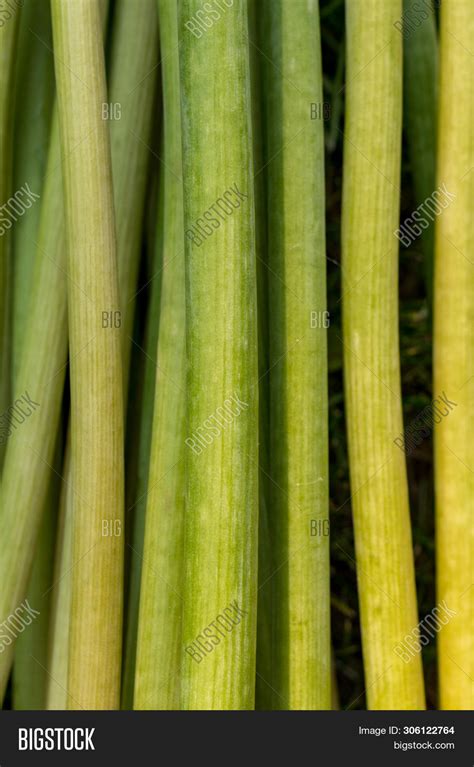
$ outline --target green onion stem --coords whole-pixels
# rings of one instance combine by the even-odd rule
[[[255,231],[250,78],[248,40],[248,9],[246,0],[232,5],[204,37],[196,36],[186,25],[201,8],[200,0],[182,0],[179,18],[184,197],[186,244],[187,452],[187,481],[185,527],[185,565],[181,706],[185,709],[250,709],[254,708],[257,598],[258,453],[258,395]],[[220,636],[217,647],[207,640],[198,644],[202,631],[214,631],[225,610],[233,630]],[[201,217],[225,196],[229,199],[218,214],[214,208],[214,224],[200,224]],[[220,409],[228,407],[225,421]]]
[[[37,537],[53,472],[54,453],[58,431],[67,359],[67,323],[64,224],[58,120],[54,110],[46,175],[41,203],[41,214],[29,310],[25,330],[21,361],[15,388],[17,395],[26,401],[30,414],[8,438],[2,481],[0,515],[0,576],[2,584],[0,595],[0,619],[5,620],[24,600],[32,566]],[[0,656],[0,698],[4,695],[14,648],[13,642]]]
[[[20,15],[20,7],[16,4],[6,19],[2,19],[0,30],[0,413],[4,413],[9,405],[11,384],[10,371],[10,290],[11,272],[10,265],[11,229],[13,224],[11,211],[8,205],[12,192],[12,134],[14,107],[15,57]],[[0,448],[0,468],[3,463],[5,452],[3,439]]]
[[[78,0],[73,4],[60,0],[52,0],[52,11],[56,77],[59,107],[68,253],[68,307],[70,344],[72,480],[74,491],[73,561],[68,686],[70,708],[109,709],[119,708],[120,695],[123,592],[123,532],[124,511],[123,400],[120,335],[116,326],[103,326],[103,313],[119,311],[119,298],[112,176],[108,126],[102,115],[107,96],[100,4],[95,0]]]
[[[20,22],[16,75],[16,89],[23,97],[16,102],[13,181],[15,191],[27,184],[32,193],[41,197],[48,153],[54,90],[54,67],[50,49],[52,40],[50,9],[34,0],[26,0],[22,12]],[[57,477],[52,475],[27,595],[28,603],[40,606],[40,616],[32,624],[30,630],[20,635],[16,646],[13,679],[13,704],[15,709],[42,709],[46,701],[47,676],[45,669],[47,662],[47,637],[49,621],[49,591],[51,584],[56,512],[55,505]],[[12,314],[12,374],[14,386],[18,376],[31,294],[42,202],[36,201],[15,223],[12,232],[13,271]]]
[[[185,430],[185,298],[182,163],[177,2],[168,0],[159,0],[158,6],[163,67],[164,123],[164,203],[163,266],[153,423],[142,574],[134,708],[180,709],[180,668],[182,661],[181,626],[182,596]]]
[[[158,338],[160,322],[161,287],[162,279],[162,243],[164,196],[163,191],[163,173],[158,174],[152,181],[158,188],[155,198],[153,186],[151,190],[153,198],[148,201],[153,207],[156,224],[155,228],[150,227],[147,237],[147,250],[149,270],[146,276],[149,293],[144,340],[144,349],[135,345],[132,351],[132,369],[134,358],[136,362],[130,383],[127,444],[128,467],[127,510],[129,517],[129,573],[122,696],[122,708],[133,709],[140,597],[145,529],[145,523],[152,437]]]
[[[344,145],[342,231],[343,279],[342,283],[345,396],[359,596],[367,703],[370,709],[421,709],[425,706],[421,655],[418,651],[406,661],[396,651],[399,644],[416,628],[418,621],[405,455],[396,442],[403,433],[398,326],[398,242],[394,231],[398,228],[402,105],[402,38],[395,24],[402,16],[402,0],[347,0],[346,6],[347,51],[345,140]]]
[[[450,615],[437,636],[439,680],[439,705],[441,709],[474,710],[474,591],[473,584],[474,546],[474,466],[472,442],[474,429],[474,226],[472,211],[474,196],[474,72],[472,56],[472,42],[474,38],[474,6],[470,0],[446,0],[441,9],[440,44],[440,75],[437,170],[437,185],[455,197],[437,218],[434,302],[434,395],[452,403],[442,407],[444,418],[435,419],[435,459],[437,602]]]
[[[263,3],[268,39],[265,85],[267,136],[269,291],[270,367],[271,510],[270,521],[274,562],[273,589],[274,610],[272,636],[273,653],[272,670],[273,708],[304,710],[331,708],[330,616],[329,605],[328,471],[326,286],[323,119],[311,120],[310,104],[323,105],[318,2],[302,0],[273,0]]]
[[[135,4],[119,0],[116,5],[113,20],[108,101],[102,106],[104,118],[110,121],[111,148],[117,240],[117,255],[121,309],[112,316],[107,310],[102,317],[102,324],[112,323],[121,330],[123,389],[126,393],[128,386],[130,349],[132,340],[133,313],[137,283],[146,185],[150,153],[149,145],[153,102],[156,84],[157,40],[157,20],[154,0],[147,0],[141,3],[141,11],[137,14]],[[68,622],[70,614],[60,609],[54,626],[58,634],[57,642],[67,642],[68,633],[61,622]],[[66,669],[67,647],[54,651],[60,665],[53,675],[56,680]],[[71,567],[71,548],[68,555],[59,554],[66,571]],[[71,482],[73,468],[66,455],[66,482]],[[73,514],[67,507],[64,512],[66,529],[71,523]],[[66,506],[74,502],[74,494],[68,494],[65,500]],[[104,22],[106,18],[106,4],[103,4],[102,12]],[[59,579],[61,594],[64,594],[64,584]],[[70,535],[68,528],[64,539],[69,541]],[[59,694],[55,684],[55,695]],[[70,599],[64,595],[60,599]]]

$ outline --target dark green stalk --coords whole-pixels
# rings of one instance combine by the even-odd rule
[[[169,0],[158,0],[163,70],[164,124],[164,202],[163,269],[156,373],[152,444],[151,448],[140,603],[140,619],[138,641],[134,708],[180,709],[180,691],[182,588],[183,517],[184,509],[185,389],[185,300],[182,166],[177,5]]]
[[[7,11],[7,17],[2,16],[2,23],[0,27],[0,413],[4,414],[10,403],[11,376],[10,365],[11,352],[10,347],[10,320],[11,242],[12,214],[9,203],[12,192],[12,134],[15,94],[14,84],[15,76],[15,56],[20,14],[20,7],[16,4],[11,11]],[[3,464],[5,452],[3,439],[0,448],[0,469]]]
[[[270,371],[270,412],[272,500],[270,521],[273,556],[273,657],[272,670],[273,708],[299,710],[331,708],[328,519],[327,342],[323,118],[311,120],[311,103],[321,110],[323,98],[318,2],[302,0],[267,0],[263,2],[267,58],[265,87],[268,152],[268,212]]]
[[[149,287],[150,291],[145,333],[145,358],[140,360],[143,370],[136,391],[140,393],[140,401],[135,410],[135,417],[138,421],[138,430],[133,429],[134,449],[129,451],[128,476],[130,478],[127,497],[131,531],[130,552],[130,574],[127,599],[128,607],[125,641],[124,671],[122,697],[122,707],[126,709],[134,708],[134,693],[136,674],[136,658],[140,595],[143,565],[143,556],[149,471],[154,412],[157,346],[159,333],[162,273],[162,254],[163,213],[164,205],[163,174],[160,173],[158,183],[158,198],[155,202],[154,212],[158,211],[154,241],[150,249],[155,259],[150,259]],[[132,355],[143,357],[142,349],[132,349]]]
[[[51,51],[52,37],[49,7],[32,0],[26,0],[20,22],[16,79],[16,88],[21,97],[16,102],[13,189],[20,189],[26,182],[33,193],[41,197],[43,190],[43,179],[46,167],[54,92],[54,71]],[[57,477],[52,476],[39,536],[27,597],[29,603],[40,606],[41,614],[29,630],[20,635],[16,646],[13,679],[13,704],[16,709],[40,709],[45,707],[48,677],[45,671],[47,664],[47,638],[49,623],[49,589],[51,585],[56,512],[55,505]],[[13,382],[18,379],[24,335],[29,309],[42,203],[38,201],[16,221],[12,234],[13,268],[12,367]]]
[[[436,187],[436,147],[438,60],[438,50],[435,15],[433,10],[416,29],[405,29],[403,45],[404,89],[404,118],[414,192],[415,208],[429,197]],[[427,296],[430,306],[432,302],[435,223],[430,223],[427,229],[424,229],[420,238],[423,254]],[[413,10],[416,0],[404,0],[403,5],[404,14],[410,12],[413,19]]]
[[[49,5],[35,0],[26,0],[22,12],[19,34],[16,79],[16,88],[21,97],[17,99],[15,115],[15,134],[13,180],[13,189],[20,189],[26,182],[34,194],[41,196],[43,191],[43,180],[46,169],[54,94],[54,74],[53,57],[51,52],[52,35]],[[41,212],[41,202],[36,202],[16,222],[12,232],[13,272],[12,361],[13,380],[18,374],[25,326],[28,313],[36,252],[36,244]]]

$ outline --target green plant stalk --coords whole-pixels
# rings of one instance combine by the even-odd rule
[[[456,199],[437,217],[434,302],[434,391],[436,395],[444,393],[458,404],[451,413],[435,426],[436,551],[437,555],[437,600],[456,613],[441,629],[437,638],[439,678],[439,705],[441,709],[472,710],[474,706],[474,590],[473,586],[474,536],[473,520],[474,502],[474,466],[472,446],[474,427],[474,227],[472,215],[472,202],[474,198],[474,78],[472,58],[472,41],[474,37],[474,7],[469,0],[446,0],[441,9],[440,44],[440,71],[437,184],[445,186]]]
[[[57,438],[68,352],[67,335],[66,271],[63,193],[58,115],[56,103],[53,108],[46,173],[44,181],[31,291],[32,293],[25,327],[20,364],[15,390],[18,394],[30,390],[34,382],[34,396],[40,401],[39,410],[22,425],[21,440],[9,438],[3,475],[0,517],[1,546],[0,551],[0,572],[3,579],[3,586],[0,610],[3,619],[9,616],[25,597],[39,530],[47,499],[48,488],[53,478],[54,451]],[[13,643],[2,655],[0,663],[0,698],[4,696],[14,650]],[[35,609],[47,609],[47,599],[43,605],[36,605]],[[105,17],[106,2],[102,0],[101,7]]]
[[[420,652],[406,661],[395,652],[397,646],[418,625],[405,455],[393,441],[403,433],[398,330],[398,241],[393,233],[398,228],[402,101],[402,38],[393,25],[402,16],[401,0],[350,0],[346,5],[347,53],[342,225],[343,285],[343,329],[346,411],[361,623],[367,702],[370,709],[421,709],[425,706]]]
[[[14,392],[20,398],[26,391],[37,406],[30,406],[31,414],[8,438],[2,479],[0,515],[0,576],[2,584],[0,595],[0,622],[4,621],[24,600],[30,575],[36,543],[51,477],[60,415],[67,358],[67,318],[65,268],[65,250],[58,122],[56,112],[53,117],[47,169],[41,204],[41,215],[29,312],[25,332],[22,358]],[[15,645],[11,644],[0,656],[0,699],[4,696]]]
[[[44,710],[46,703],[46,691],[48,683],[47,668],[47,637],[49,622],[49,594],[44,595],[50,587],[52,580],[52,553],[54,549],[55,519],[55,510],[51,503],[43,517],[36,547],[36,551],[27,596],[28,603],[37,606],[41,605],[40,615],[24,633],[19,636],[16,644],[13,671],[13,709],[18,710]],[[49,489],[51,494],[52,482]]]
[[[59,500],[61,460],[63,445],[59,434],[53,465],[55,469],[50,478],[35,554],[27,595],[28,603],[36,606],[40,613],[25,632],[20,634],[16,643],[13,671],[13,708],[17,710],[44,710],[47,703],[47,693],[49,684],[48,643],[52,596],[54,581],[54,555],[58,515],[57,510]]]
[[[180,706],[180,666],[182,662],[182,645],[181,641],[184,487],[186,379],[183,197],[177,1],[158,0],[158,8],[163,66],[164,128],[164,201],[163,270],[153,418],[153,428],[148,485],[141,589],[134,704],[135,709],[177,710]]]
[[[150,258],[150,271],[149,276],[150,292],[145,331],[145,358],[141,349],[136,346],[132,352],[132,370],[134,366],[133,351],[141,360],[135,364],[130,383],[127,441],[128,460],[127,465],[127,512],[130,516],[129,571],[122,693],[122,709],[133,709],[140,595],[148,485],[155,391],[157,345],[159,332],[162,273],[161,267],[164,197],[163,174],[159,174],[157,199],[149,200],[149,204],[153,205],[156,231],[147,233],[148,249],[154,252],[154,261]]]
[[[0,28],[0,413],[4,413],[9,404],[11,383],[10,376],[10,321],[10,237],[12,224],[11,215],[2,208],[8,201],[12,193],[12,165],[11,161],[12,151],[12,134],[14,103],[14,76],[15,56],[20,14],[20,6],[15,6]],[[5,453],[2,445],[0,451],[0,469],[3,462]]]
[[[52,9],[56,78],[58,92],[68,251],[68,306],[70,343],[72,476],[74,492],[73,562],[68,687],[70,708],[119,709],[120,698],[123,592],[123,539],[122,534],[124,513],[123,402],[120,334],[115,327],[101,327],[102,311],[118,311],[119,299],[112,178],[108,127],[102,116],[102,106],[107,100],[100,6],[96,0],[79,0],[73,4],[59,0],[53,0]]]
[[[185,215],[185,231],[234,184],[242,195],[240,206],[215,229],[207,225],[205,241],[199,247],[186,236],[186,307],[188,372],[187,389],[187,423],[188,445],[194,440],[193,434],[233,395],[246,405],[226,428],[221,427],[211,443],[199,450],[187,449],[186,531],[181,705],[183,709],[250,709],[254,708],[257,594],[258,452],[258,394],[255,235],[250,78],[249,67],[247,2],[234,3],[201,40],[184,25],[201,7],[200,0],[183,0],[180,7],[181,100]],[[185,649],[235,601],[244,614],[234,618],[239,622],[199,664]],[[216,151],[226,135],[225,152]]]
[[[27,182],[33,193],[41,195],[48,153],[54,92],[54,69],[51,51],[52,37],[49,5],[32,0],[26,0],[21,14],[18,44],[18,59],[16,73],[16,88],[21,97],[16,103],[13,187],[17,191]],[[36,251],[36,244],[42,206],[37,200],[24,215],[19,217],[12,230],[13,278],[12,323],[12,363],[13,381],[18,376],[20,357],[27,318]]]
[[[273,0],[263,4],[268,38],[268,63],[265,80],[268,154],[271,159],[267,166],[268,182],[269,319],[270,333],[270,421],[272,497],[270,521],[275,573],[273,577],[272,677],[273,709],[310,710],[331,708],[331,690],[329,560],[329,539],[327,535],[311,536],[312,520],[328,520],[327,333],[323,320],[326,309],[326,281],[324,187],[324,141],[322,120],[310,120],[310,104],[323,102],[318,2],[314,0]],[[318,327],[311,327],[312,311],[319,318]]]
[[[428,17],[418,27],[407,34],[403,40],[404,102],[404,117],[414,191],[415,208],[430,196],[435,188],[436,176],[436,133],[438,62],[437,40],[435,15],[433,10]],[[423,251],[426,287],[427,294],[430,306],[432,302],[434,250],[434,222],[421,234],[421,243]],[[404,0],[403,7],[404,15],[410,12],[416,0]]]
[[[151,133],[158,58],[158,30],[156,4],[155,0],[127,2],[123,0],[116,6],[112,43],[110,90],[110,101],[122,103],[122,115],[120,121],[111,125],[112,163],[114,174],[114,193],[117,227],[119,286],[122,310],[122,353],[124,376],[124,393],[128,391],[131,346],[140,250],[149,166]],[[129,588],[126,619],[124,675],[122,701],[130,700],[134,684],[127,674],[134,674],[135,651],[138,619],[139,589]],[[136,567],[136,550],[131,550],[131,560]],[[134,140],[130,146],[130,135]]]
[[[71,429],[69,419],[67,438],[65,446],[63,466],[63,485],[61,489],[57,540],[54,561],[54,576],[51,600],[51,611],[48,638],[48,664],[49,676],[46,697],[48,710],[65,710],[68,705],[68,667],[70,616],[72,589],[71,573],[73,566],[73,501],[74,495],[72,477],[70,433]],[[104,35],[107,28],[108,0],[101,0],[100,9]],[[57,151],[59,152],[59,133],[57,138]],[[66,258],[62,268],[66,268]]]
[[[111,145],[117,232],[119,286],[122,316],[122,357],[125,397],[128,389],[135,303],[145,207],[145,201],[151,154],[150,147],[154,100],[156,92],[158,53],[158,30],[156,0],[146,0],[140,3],[140,10],[138,14],[136,4],[121,0],[115,9],[110,67],[110,102],[121,104],[121,119],[111,123]],[[134,594],[136,601],[135,611],[128,604],[125,653],[133,655],[135,651],[139,592]]]
[[[52,57],[47,45],[51,45],[51,22],[49,8],[31,0],[27,0],[23,8],[20,21],[16,75],[16,90],[23,97],[16,102],[13,189],[20,189],[26,182],[35,194],[42,194],[48,151],[54,90],[54,73]],[[56,513],[54,503],[57,478],[52,476],[27,595],[29,604],[41,605],[41,615],[32,624],[30,629],[19,636],[15,652],[13,680],[13,705],[15,709],[44,709],[47,681],[47,638],[49,619],[49,589],[51,582]],[[17,220],[12,231],[13,270],[12,317],[12,376],[15,383],[18,376],[28,313],[42,204],[38,201],[22,216]]]
[[[111,148],[117,237],[117,254],[121,308],[118,320],[121,330],[123,382],[123,391],[127,392],[134,305],[137,282],[149,155],[149,145],[153,102],[156,84],[157,41],[157,20],[154,0],[145,0],[137,14],[135,4],[119,0],[115,8],[111,52],[108,106],[117,105],[120,110],[120,119],[110,119]],[[59,607],[53,628],[58,635],[55,645],[53,660],[57,659],[59,665],[51,667],[52,676],[64,686],[68,685],[64,676],[67,671],[67,646],[58,648],[58,643],[68,643],[68,629],[61,624],[69,621],[69,613]],[[72,549],[59,554],[65,572],[71,568]],[[73,514],[71,509],[64,510],[66,528],[72,523]],[[71,598],[64,595],[65,585],[58,575],[61,602]],[[66,482],[71,482],[72,466],[70,461],[66,460],[67,471]],[[104,23],[107,16],[107,3],[102,3],[101,11]],[[55,683],[52,702],[62,694]],[[75,500],[70,492],[64,501],[68,507]],[[69,541],[70,533],[68,529],[64,539]],[[71,584],[71,580],[66,578],[66,584]]]
[[[68,352],[67,339],[66,269],[63,194],[58,116],[54,105],[46,171],[43,187],[40,221],[36,246],[30,305],[25,328],[20,366],[15,384],[16,396],[27,392],[39,406],[34,406],[32,415],[21,426],[21,432],[14,431],[8,439],[2,479],[0,517],[0,571],[3,587],[0,593],[0,616],[3,621],[21,604],[26,596],[38,534],[53,473],[54,452],[58,431]],[[14,642],[0,656],[0,698],[3,699],[13,657]],[[34,609],[41,610],[41,605],[33,605]]]
[[[141,0],[139,13],[136,3],[125,0],[118,0],[114,12],[110,66],[109,103],[120,105],[121,118],[110,122],[110,133],[116,219],[119,290],[121,305],[122,350],[124,378],[124,393],[128,390],[129,365],[140,252],[145,205],[145,197],[150,159],[149,147],[157,76],[158,52],[158,34],[156,4],[155,0]]]

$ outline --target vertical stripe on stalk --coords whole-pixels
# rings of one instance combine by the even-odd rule
[[[318,0],[268,0],[264,3],[267,56],[265,84],[267,135],[270,367],[270,414],[272,498],[270,520],[275,573],[273,577],[273,680],[273,708],[305,710],[331,709],[328,509],[327,350],[323,117],[312,119],[312,105],[321,110],[323,102]]]
[[[455,613],[441,629],[437,640],[438,652],[440,708],[473,710],[474,705],[474,456],[472,443],[474,430],[474,226],[472,209],[474,197],[474,65],[472,49],[474,37],[474,6],[471,0],[446,0],[441,7],[440,68],[437,184],[456,197],[436,220],[436,241],[434,309],[434,394],[454,402],[445,418],[435,424],[435,483],[436,505],[437,595],[439,602]]]
[[[201,8],[201,0],[182,0],[180,7],[181,100],[186,244],[187,347],[188,367],[186,536],[183,640],[182,653],[182,708],[187,709],[250,709],[254,707],[257,582],[258,447],[258,399],[255,237],[251,109],[247,1],[242,0],[225,9],[209,30],[201,32],[192,19]]]
[[[343,264],[343,331],[346,409],[364,664],[368,706],[372,709],[419,709],[425,706],[420,652],[415,652],[406,662],[396,651],[399,643],[416,628],[418,622],[405,457],[394,441],[403,432],[398,331],[398,241],[394,233],[398,225],[402,103],[402,37],[394,25],[402,16],[402,0],[347,0],[346,5],[347,49],[345,138],[344,147],[342,234]]]
[[[98,0],[52,0],[56,77],[58,92],[68,248],[68,297],[71,367],[72,456],[74,496],[73,569],[68,686],[71,708],[119,708],[122,631],[123,571],[123,398],[119,332],[114,327],[102,327],[102,312],[118,310],[119,304],[111,165],[108,127],[102,116],[102,106],[107,100],[100,9]]]
[[[184,488],[185,410],[185,298],[182,165],[177,0],[159,0],[158,5],[163,73],[164,119],[164,205],[163,266],[153,419],[141,591],[134,707],[167,710],[180,708],[180,666],[182,662],[181,638]]]
[[[268,295],[266,197],[264,165],[264,125],[263,70],[264,59],[261,52],[261,40],[263,21],[259,12],[260,0],[249,0],[249,42],[252,97],[252,107],[255,183],[256,250],[257,268],[259,405],[259,499],[258,576],[259,581],[258,596],[256,672],[256,688],[255,707],[259,710],[270,710],[273,692],[270,685],[272,656],[271,642],[272,552],[268,519],[269,515],[269,428],[269,359],[268,340],[269,336],[267,303]]]

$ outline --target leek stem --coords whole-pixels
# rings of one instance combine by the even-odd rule
[[[474,38],[474,7],[471,0],[445,0],[441,10],[439,117],[437,181],[456,199],[436,218],[436,235],[434,318],[434,393],[457,403],[442,421],[435,424],[435,460],[437,591],[438,602],[455,613],[438,633],[439,705],[441,709],[472,710],[474,706],[474,590],[473,586],[474,540],[473,514],[474,508],[474,467],[472,441],[474,426],[474,228],[472,213],[474,194],[474,77],[472,55],[472,42]]]
[[[118,709],[120,701],[123,589],[123,539],[124,503],[123,402],[120,336],[117,328],[102,326],[103,313],[118,311],[119,299],[112,177],[108,127],[102,116],[107,97],[100,5],[97,0],[78,0],[73,4],[63,0],[53,0],[52,9],[56,78],[58,93],[68,249],[68,304],[70,341],[72,477],[75,492],[74,505],[73,559],[68,686],[70,708]]]
[[[363,651],[367,700],[369,709],[420,709],[425,705],[420,651],[405,661],[395,649],[416,627],[418,622],[405,455],[394,441],[403,433],[398,328],[398,241],[394,233],[398,226],[402,103],[402,37],[394,25],[402,15],[402,0],[347,0],[346,5],[347,49],[345,138],[344,147],[342,234],[343,270],[343,330],[346,409]]]
[[[10,282],[11,278],[10,263],[10,231],[13,224],[10,209],[6,206],[12,193],[11,185],[12,181],[12,136],[14,101],[14,76],[16,45],[19,25],[20,11],[19,5],[15,5],[7,19],[3,20],[0,29],[0,211],[0,378],[0,413],[4,413],[9,405],[11,384],[10,375]],[[0,448],[0,468],[3,463],[5,452],[3,439]]]
[[[158,6],[163,67],[164,123],[164,202],[163,267],[153,423],[142,574],[134,708],[180,709],[180,666],[182,662],[181,632],[184,489],[185,409],[185,295],[182,166],[177,4],[174,0],[159,0]]]
[[[275,573],[273,577],[273,680],[273,708],[299,710],[331,709],[331,689],[328,509],[328,439],[325,222],[324,195],[324,143],[322,119],[311,120],[310,104],[323,104],[318,2],[314,0],[271,0],[264,3],[269,61],[266,71],[268,183],[269,320],[270,332],[270,421],[272,497],[270,521]]]
[[[30,398],[35,405],[30,405],[31,414],[8,439],[2,479],[0,517],[0,575],[2,586],[0,593],[0,622],[6,619],[22,602],[25,597],[42,516],[53,471],[54,452],[57,438],[67,360],[67,321],[65,265],[64,219],[60,163],[59,130],[56,111],[54,109],[46,175],[41,206],[41,215],[29,312],[26,325],[20,367],[15,388],[17,393]],[[0,699],[4,695],[14,648],[14,642],[0,655]]]
[[[31,0],[27,0],[22,10],[17,50],[16,89],[23,97],[16,102],[13,183],[13,190],[20,190],[26,182],[34,195],[41,196],[47,160],[54,92],[54,71],[51,50],[51,22],[49,8]],[[31,624],[31,629],[19,636],[15,652],[13,680],[13,704],[15,709],[42,709],[46,701],[47,673],[47,639],[49,620],[49,590],[51,583],[56,512],[55,505],[57,478],[52,475],[27,595],[28,603],[37,606],[42,614]],[[15,223],[12,232],[13,269],[12,314],[12,372],[14,390],[20,367],[25,329],[29,310],[41,212],[41,201],[36,201]]]
[[[187,390],[187,483],[185,525],[185,569],[181,704],[183,709],[250,709],[254,708],[257,594],[258,455],[258,398],[255,233],[250,79],[248,40],[248,10],[246,0],[232,4],[202,39],[191,32],[186,24],[202,6],[200,0],[183,0],[180,7],[181,100],[186,244],[186,307],[188,371]],[[220,636],[216,647],[206,640],[200,650],[193,644],[200,635],[227,610],[226,622],[234,627]],[[218,215],[214,212],[214,223],[200,228],[198,219],[219,202],[224,194],[229,198]],[[229,406],[232,424],[217,425],[223,405]],[[198,437],[205,430],[204,446],[199,446]],[[205,652],[200,663],[192,655]],[[225,151],[218,150],[225,135]],[[211,430],[207,420],[214,417]],[[226,403],[234,396],[233,405]]]

